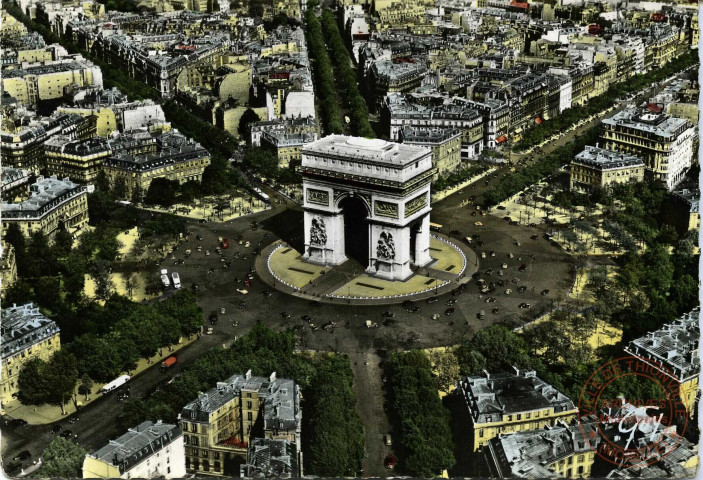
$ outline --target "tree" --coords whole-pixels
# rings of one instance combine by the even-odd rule
[[[63,350],[58,350],[53,354],[51,359],[46,365],[43,373],[46,379],[47,391],[47,402],[61,408],[62,413],[65,413],[65,404],[73,395],[78,378],[77,361],[75,356],[70,352]]]
[[[37,302],[40,306],[55,312],[60,304],[61,302],[61,285],[58,277],[40,277],[37,281],[34,288],[34,295]]]
[[[93,381],[87,373],[83,373],[80,379],[80,384],[78,388],[78,393],[85,396],[85,400],[87,401],[91,392],[93,385]]]
[[[41,276],[50,276],[56,273],[56,260],[49,246],[47,238],[40,229],[32,233],[27,249],[27,266],[25,274],[28,277],[35,278]]]
[[[176,203],[176,197],[180,188],[178,180],[170,180],[166,178],[155,178],[150,184],[143,202],[149,205],[158,205],[164,207],[169,207]]]
[[[96,178],[96,190],[102,193],[107,194],[111,193],[111,186],[110,181],[107,175],[104,170],[100,170]]]
[[[249,148],[245,153],[243,159],[243,163],[246,168],[256,172],[267,178],[276,178],[278,171],[278,159],[272,152],[259,148]]]
[[[114,196],[120,199],[126,199],[128,195],[128,187],[125,178],[120,176],[116,179],[114,183],[112,192]]]
[[[55,437],[43,452],[42,459],[42,464],[38,472],[38,476],[44,478],[80,478],[82,475],[82,466],[87,452],[80,446],[62,437]]]
[[[134,187],[131,194],[131,203],[136,204],[141,204],[143,200],[144,196],[144,193],[140,183],[137,183]]]
[[[460,370],[457,357],[451,352],[443,352],[434,350],[428,355],[433,366],[436,381],[438,389],[447,392],[449,392],[452,386],[459,380],[460,374]]]
[[[54,252],[53,255],[58,258],[63,258],[67,256],[71,251],[73,244],[73,238],[66,228],[64,222],[61,222],[58,230],[54,238],[54,242],[53,247]]]
[[[111,295],[113,290],[113,286],[110,274],[111,270],[109,261],[97,258],[89,265],[89,272],[95,283],[95,296],[100,299],[107,300]]]
[[[260,116],[251,108],[247,108],[240,118],[238,127],[238,131],[240,138],[244,138],[250,144],[250,132],[249,127],[251,123],[260,122],[261,120]]]
[[[22,368],[18,377],[17,383],[18,391],[18,398],[22,404],[29,405],[41,405],[47,402],[48,386],[45,378],[43,374],[46,364],[47,363],[37,357],[28,361]]]
[[[136,286],[137,282],[137,277],[134,273],[130,273],[126,275],[125,280],[125,287],[127,291],[129,298],[132,299],[133,297],[133,291]]]

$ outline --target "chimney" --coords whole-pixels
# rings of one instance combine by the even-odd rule
[[[490,374],[485,368],[483,371],[486,377],[486,380],[490,380]]]
[[[201,406],[204,406],[208,401],[208,394],[206,393],[200,393],[198,396],[199,401]]]
[[[276,373],[274,370],[270,376],[269,380],[273,383],[276,379]]]
[[[251,378],[252,372],[250,368],[246,373],[245,375],[245,379],[247,379],[247,380]]]

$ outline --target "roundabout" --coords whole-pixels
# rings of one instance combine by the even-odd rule
[[[338,303],[363,305],[376,304],[392,304],[429,298],[446,292],[465,282],[477,270],[477,257],[475,253],[455,240],[434,234],[430,236],[429,249],[431,260],[426,266],[413,269],[412,275],[402,280],[392,280],[371,274],[357,261],[350,259],[338,265],[329,266],[318,265],[309,261],[298,251],[283,241],[274,242],[263,250],[257,261],[257,271],[264,281],[278,290],[292,295],[310,299],[325,303]]]

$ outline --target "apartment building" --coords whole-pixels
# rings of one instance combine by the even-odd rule
[[[367,79],[370,95],[373,100],[369,106],[372,109],[380,108],[387,94],[396,92],[401,93],[412,91],[421,85],[424,78],[428,73],[428,69],[422,62],[406,61],[381,60],[373,63],[368,72],[368,79]]]
[[[87,140],[70,141],[66,136],[57,135],[47,140],[44,144],[46,169],[49,175],[54,175],[58,177],[69,177],[78,182],[89,183],[94,181],[101,169],[103,163],[112,153],[111,147],[106,139],[100,137]]]
[[[700,198],[699,192],[686,189],[672,191],[668,199],[663,210],[666,223],[674,226],[681,237],[691,230],[700,230],[701,224],[699,208]]]
[[[34,174],[39,174],[45,165],[44,149],[43,145],[45,141],[55,135],[62,135],[72,139],[84,139],[93,136],[95,129],[89,120],[78,115],[56,113],[50,117],[43,119],[36,119],[26,124],[19,123],[15,128],[7,128],[7,124],[3,123],[3,129],[0,133],[0,153],[4,166],[27,170]],[[7,115],[6,120],[22,115],[21,111]]]
[[[28,106],[35,106],[41,101],[61,98],[67,87],[74,85],[84,86],[89,85],[102,87],[103,82],[101,69],[79,55],[75,54],[58,60],[29,63],[25,62],[20,69],[7,69],[2,72],[2,88],[22,104]]]
[[[645,364],[659,371],[667,377],[676,381],[680,386],[680,398],[692,418],[695,412],[697,401],[699,397],[699,379],[700,369],[699,346],[700,329],[699,324],[699,307],[696,308],[673,322],[630,342],[625,348],[626,352],[636,357]]]
[[[569,423],[560,420],[553,426],[546,426],[540,429],[501,435],[490,440],[484,451],[492,478],[567,478],[574,479],[590,477],[597,449],[601,440],[594,418],[584,418],[579,422],[573,421]]]
[[[297,463],[297,458],[296,445],[287,440],[277,440],[265,438],[255,438],[252,442],[247,453],[247,463],[240,466],[240,477],[245,478],[289,478],[298,476],[299,469]]]
[[[437,168],[437,177],[445,176],[458,170],[461,164],[461,155],[462,133],[459,129],[453,128],[448,128],[444,129],[440,128],[409,127],[401,129],[399,137],[401,143],[420,146],[431,149],[433,166]]]
[[[41,231],[48,237],[52,238],[62,224],[70,232],[75,232],[87,224],[89,220],[86,187],[73,182],[66,178],[61,180],[54,176],[46,178],[40,175],[31,187],[30,198],[18,203],[9,203],[3,200],[0,207],[3,220],[2,229],[4,234],[9,225],[13,223],[17,224],[25,237],[30,237],[33,232]]]
[[[1,167],[1,187],[0,191],[2,199],[12,202],[16,199],[28,196],[30,189],[30,172],[26,170],[9,167]]]
[[[586,146],[585,150],[576,155],[570,166],[570,190],[587,190],[593,188],[607,188],[620,183],[640,182],[644,180],[645,165],[641,158],[619,152],[591,146]]]
[[[210,163],[210,153],[198,143],[180,134],[176,129],[169,132],[153,136],[145,132],[140,134],[126,135],[122,141],[118,140],[110,143],[112,153],[104,161],[102,168],[113,185],[118,181],[124,181],[129,196],[138,186],[144,193],[148,190],[152,180],[156,178],[165,178],[183,183],[190,181],[201,181],[204,170]]]
[[[669,116],[661,112],[628,108],[602,121],[603,126],[601,139],[606,149],[613,150],[640,157],[645,163],[647,174],[653,178],[662,181],[670,191],[681,182],[692,163],[694,142],[696,135],[695,127],[687,120]]]
[[[391,140],[399,142],[401,129],[413,127],[427,129],[458,129],[462,132],[461,149],[461,155],[462,159],[478,158],[484,146],[484,128],[483,115],[468,102],[463,99],[457,98],[440,99],[428,103],[418,98],[397,93],[386,96],[383,115],[389,118]]]
[[[31,360],[37,358],[48,361],[54,353],[60,349],[60,341],[59,328],[54,321],[44,316],[32,303],[22,305],[3,306],[0,316],[0,328],[2,336],[2,347],[0,385],[0,403],[5,404],[13,399],[13,395],[18,392],[17,380],[24,365]]]
[[[304,146],[317,140],[317,133],[296,133],[274,132],[263,132],[260,137],[260,143],[261,147],[274,153],[278,160],[278,164],[280,168],[288,168],[291,162],[301,162],[301,151]]]
[[[243,375],[234,375],[207,392],[200,394],[198,398],[185,406],[181,414],[181,422],[186,450],[186,468],[190,473],[218,476],[231,476],[239,474],[241,465],[255,439],[262,438],[287,441],[296,448],[298,471],[295,476],[301,476],[301,417],[299,388],[293,380],[277,378],[275,372],[268,377],[256,377],[249,371]]]
[[[155,423],[151,421],[143,422],[94,452],[87,454],[83,462],[82,473],[84,479],[104,478],[109,479],[119,478],[124,479],[159,478],[186,478],[184,439],[182,432],[176,424],[163,424],[160,420]]]
[[[251,145],[255,147],[261,146],[261,138],[264,132],[275,133],[298,134],[313,134],[317,135],[318,129],[314,116],[306,116],[308,117],[277,119],[258,122],[250,124],[251,141]]]
[[[478,451],[483,449],[491,439],[503,434],[540,429],[548,426],[555,426],[558,420],[568,422],[577,417],[578,410],[570,399],[550,385],[537,377],[534,371],[522,371],[515,368],[515,372],[488,373],[484,371],[484,375],[466,377],[460,380],[457,387],[466,404],[474,436],[473,450]]]

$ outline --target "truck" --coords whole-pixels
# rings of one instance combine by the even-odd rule
[[[172,276],[174,288],[179,289],[181,286],[180,278],[178,273],[173,271]]]
[[[161,371],[165,371],[177,363],[177,357],[174,355],[172,355],[168,357],[162,362],[160,367]]]
[[[131,377],[128,375],[122,375],[102,387],[101,392],[102,394],[106,394],[125,384]]]

